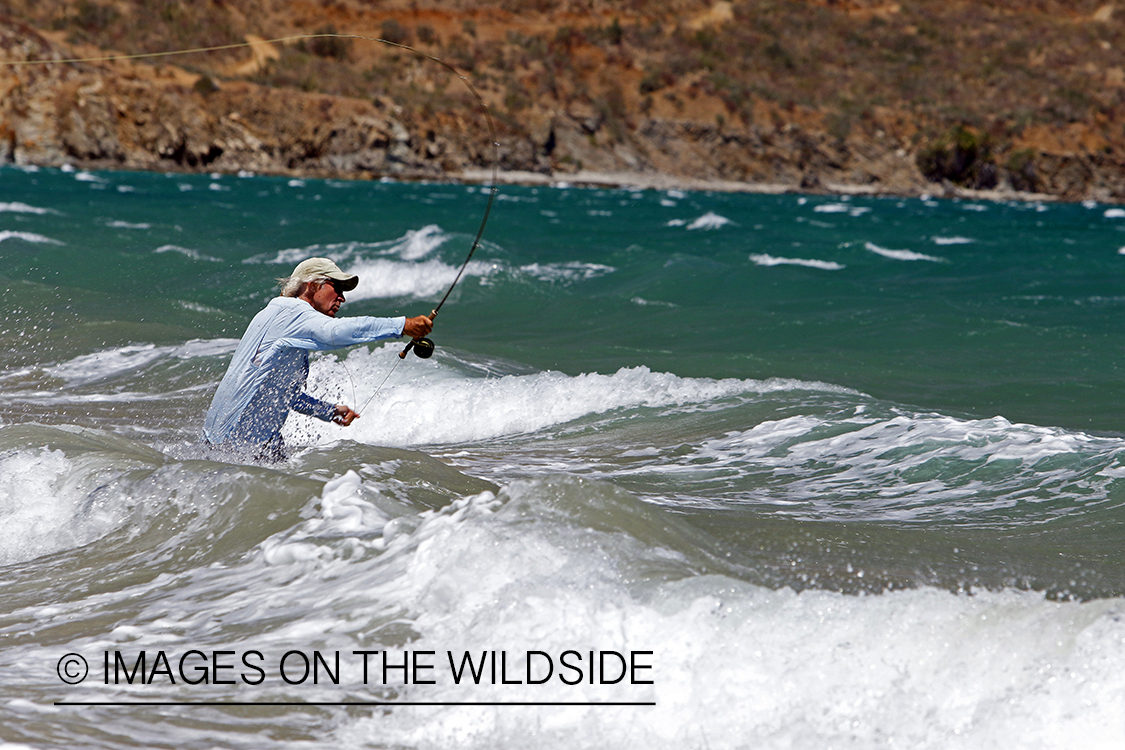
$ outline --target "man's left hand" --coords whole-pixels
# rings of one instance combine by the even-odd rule
[[[332,421],[342,426],[348,426],[360,415],[344,404],[338,404],[336,407],[336,414],[332,419]]]

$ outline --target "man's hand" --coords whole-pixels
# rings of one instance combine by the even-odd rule
[[[419,338],[428,335],[432,330],[432,320],[426,316],[419,316],[411,318],[407,318],[404,325],[403,335],[413,338]]]
[[[344,404],[339,404],[335,406],[336,414],[332,419],[332,421],[342,426],[348,426],[360,415]]]

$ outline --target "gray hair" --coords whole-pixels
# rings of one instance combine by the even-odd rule
[[[316,275],[314,276],[305,278],[293,276],[278,278],[277,282],[280,287],[280,296],[285,297],[298,297],[302,292],[306,283],[314,283],[323,284],[332,280],[324,275]]]

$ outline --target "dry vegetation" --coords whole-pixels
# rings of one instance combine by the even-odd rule
[[[1098,187],[1121,199],[1125,191],[1114,176],[1125,154],[1125,60],[1125,12],[1099,2],[921,0],[910,4],[873,0],[736,0],[732,2],[677,0],[491,0],[440,2],[414,0],[0,0],[0,10],[78,49],[132,53],[235,44],[252,34],[264,38],[335,32],[380,38],[412,46],[463,71],[486,100],[500,130],[506,167],[558,172],[585,167],[693,173],[701,177],[819,184],[820,176],[856,183],[880,181],[879,164],[904,153],[918,175],[979,189],[1005,185],[1020,190],[1045,190],[1074,197]],[[417,153],[449,127],[479,136],[468,91],[449,71],[406,50],[359,40],[321,37],[282,45],[254,71],[248,70],[246,48],[176,58],[176,64],[202,76],[195,86],[203,97],[240,79],[264,86],[367,100],[407,124]],[[479,152],[463,163],[482,163]]]

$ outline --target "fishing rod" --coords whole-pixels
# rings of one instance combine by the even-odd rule
[[[484,116],[488,127],[490,140],[493,148],[490,185],[488,191],[488,196],[479,227],[465,259],[444,295],[428,316],[431,322],[436,318],[439,312],[460,280],[481,242],[498,189],[499,143],[496,136],[495,126],[484,99],[466,76],[439,58],[406,45],[382,39],[355,35],[323,33],[308,36],[321,37],[352,38],[378,42],[409,51],[421,57],[432,61],[443,67],[459,78],[476,100],[481,112]],[[399,354],[400,360],[405,358],[412,349],[419,358],[427,359],[432,356],[435,348],[434,342],[426,337],[414,337]]]
[[[323,32],[282,37],[265,40],[187,49],[156,52],[47,60],[0,61],[0,66],[18,67],[36,65],[89,63],[164,57],[251,47],[262,44],[285,43],[313,39],[353,39],[379,43],[404,50],[440,65],[458,78],[474,97],[486,121],[493,150],[490,181],[488,196],[479,227],[465,259],[444,295],[428,316],[432,323],[462,277],[482,239],[498,189],[499,143],[497,139],[494,123],[484,99],[468,78],[451,65],[436,57],[408,45],[380,38],[360,35]],[[433,355],[435,348],[433,341],[426,337],[414,337],[399,354],[399,361],[404,360],[412,349],[417,357],[428,359]],[[379,392],[397,367],[397,362],[364,406],[364,410]]]
[[[459,281],[480,244],[498,188],[497,182],[498,147],[491,117],[477,93],[478,100],[487,119],[493,144],[496,149],[493,163],[492,182],[480,225],[467,255],[453,281],[437,305],[433,308],[429,317],[432,323]],[[418,358],[427,359],[434,354],[435,344],[428,337],[414,337],[399,354],[397,361],[358,412],[362,412],[381,391],[383,387],[397,369],[398,366],[412,349]],[[466,85],[473,89],[466,79]]]
[[[467,255],[452,283],[440,301],[431,312],[429,319],[433,321],[462,276],[480,243],[481,238],[488,219],[497,189],[495,181],[489,191],[489,195],[480,227]],[[414,337],[399,354],[399,359],[404,359],[412,349],[417,356],[424,359],[430,358],[434,351],[435,346],[429,338],[423,337]]]

